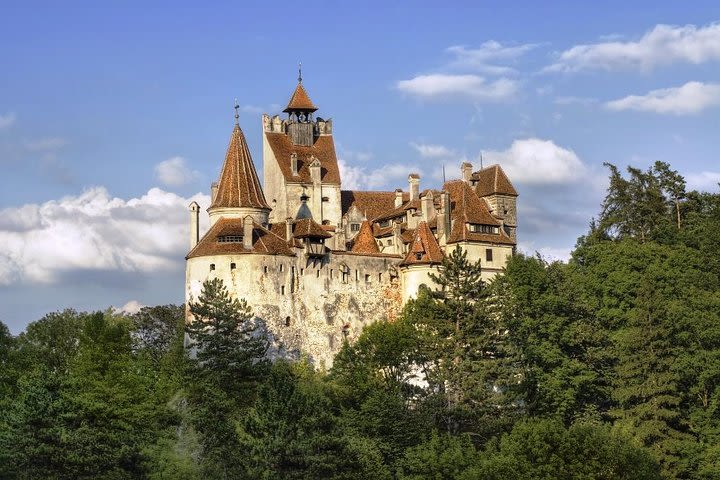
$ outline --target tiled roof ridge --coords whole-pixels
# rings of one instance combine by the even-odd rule
[[[218,183],[218,189],[210,208],[236,207],[271,209],[267,203],[244,135],[241,128],[236,124],[233,129]]]

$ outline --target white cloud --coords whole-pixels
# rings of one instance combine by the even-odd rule
[[[514,68],[492,64],[491,62],[498,60],[512,60],[523,55],[538,46],[534,44],[527,44],[510,46],[504,45],[496,41],[492,40],[484,43],[477,48],[468,48],[465,46],[450,46],[446,51],[455,56],[455,60],[450,63],[450,68],[456,68],[469,69],[493,75],[507,75],[515,72]]]
[[[419,153],[421,157],[428,158],[444,158],[449,157],[454,155],[456,153],[454,151],[442,145],[430,144],[419,144],[411,142],[410,145]]]
[[[487,163],[499,163],[514,183],[527,184],[560,184],[574,182],[585,174],[587,169],[575,153],[571,150],[560,147],[550,140],[544,140],[536,138],[515,140],[509,148],[503,151],[486,151],[482,153]]]
[[[362,190],[383,188],[388,189],[395,188],[400,182],[405,181],[409,173],[416,173],[421,174],[422,172],[417,169],[411,170],[405,165],[401,164],[388,164],[368,172],[366,168],[349,165],[344,159],[340,158],[338,162],[342,183],[344,188],[350,190]]]
[[[0,115],[0,129],[8,128],[14,124],[16,120],[16,116],[14,113],[10,112],[9,113]]]
[[[710,107],[720,105],[720,84],[707,84],[700,82],[689,82],[679,87],[653,90],[645,95],[632,95],[605,103],[607,108],[618,111],[627,110],[633,110],[667,114],[685,115],[698,113],[703,110]]]
[[[517,81],[503,77],[490,82],[486,81],[483,77],[471,74],[454,75],[448,74],[430,74],[428,75],[419,75],[411,79],[398,81],[397,88],[406,93],[419,97],[428,99],[443,98],[468,98],[479,101],[504,101],[510,99],[517,93],[519,86]]]
[[[62,281],[64,276],[79,272],[104,271],[154,273],[180,268],[188,248],[189,215],[186,208],[193,199],[202,205],[209,205],[209,196],[199,194],[187,199],[154,187],[141,197],[128,200],[110,197],[106,189],[96,186],[77,196],[70,196],[40,204],[31,204],[0,210],[0,244],[4,246],[0,254],[0,286],[17,283],[40,284],[55,284]]]
[[[685,177],[689,189],[695,189],[701,191],[717,192],[720,184],[720,172],[704,171],[698,174],[687,174]]]
[[[350,190],[360,190],[364,185],[365,175],[363,169],[364,168],[352,166],[346,163],[343,158],[338,158],[338,165],[343,188]]]
[[[117,313],[133,314],[137,313],[146,306],[136,300],[131,300],[121,307],[112,309]]]
[[[186,164],[186,160],[182,157],[177,156],[161,162],[155,166],[155,172],[157,177],[164,185],[171,186],[180,186],[185,185],[195,180],[199,177],[199,173],[196,171],[192,171]]]
[[[636,41],[607,41],[593,44],[577,45],[561,53],[557,61],[543,70],[547,72],[575,72],[585,70],[633,70],[648,71],[657,67],[678,63],[699,64],[720,59],[720,24],[714,23],[703,27],[692,25],[678,26],[658,24]]]

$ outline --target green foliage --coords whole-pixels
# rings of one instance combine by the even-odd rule
[[[499,441],[488,445],[478,465],[467,470],[462,479],[480,478],[490,480],[518,480],[531,478],[541,480],[576,480],[580,479],[595,480],[649,480],[661,478],[657,463],[647,451],[633,444],[631,440],[606,426],[578,423],[567,429],[557,420],[532,420],[517,423],[511,433],[504,435]]]
[[[408,449],[404,457],[398,464],[397,475],[397,480],[452,480],[466,478],[465,474],[470,468],[480,463],[480,456],[467,435],[455,436],[434,431],[428,441]]]

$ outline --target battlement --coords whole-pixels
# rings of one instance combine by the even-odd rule
[[[332,127],[333,123],[332,119],[324,119],[320,117],[303,121],[291,117],[286,120],[277,115],[262,114],[263,131],[271,133],[281,133],[290,135],[290,125],[306,124],[310,126],[309,128],[312,133],[313,137],[329,135],[333,134]]]

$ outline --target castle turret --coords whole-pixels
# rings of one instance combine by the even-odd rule
[[[200,238],[199,233],[199,215],[200,207],[197,202],[193,201],[189,206],[190,214],[190,249],[194,248],[197,244]]]
[[[236,112],[236,123],[233,129],[218,183],[212,199],[212,203],[208,210],[211,227],[220,217],[231,218],[243,218],[249,214],[257,224],[268,225],[268,216],[271,210],[266,201],[243,133],[237,122],[238,116]]]

